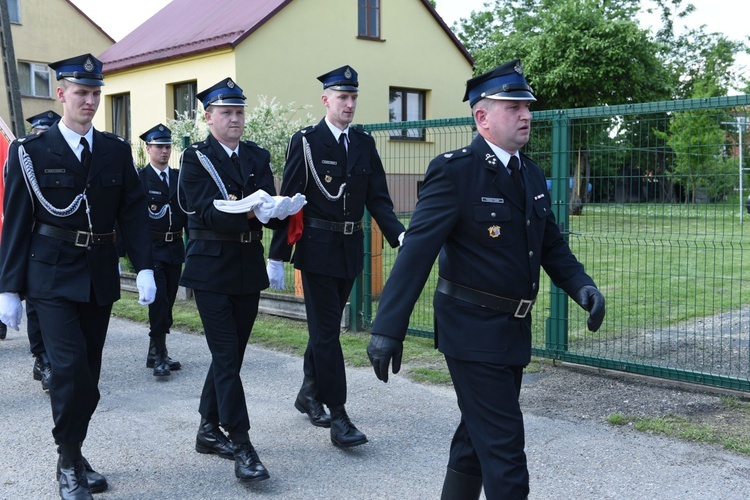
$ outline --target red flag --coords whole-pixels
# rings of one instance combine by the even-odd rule
[[[11,143],[15,138],[10,129],[2,118],[0,116],[0,165],[2,165],[2,171],[0,174],[0,235],[2,230],[2,222],[4,218],[3,207],[4,182],[6,162],[8,157],[9,147]]]
[[[303,209],[301,209],[296,213],[289,217],[287,232],[287,245],[293,245],[301,238],[303,230]]]

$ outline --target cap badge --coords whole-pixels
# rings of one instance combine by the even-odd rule
[[[520,62],[517,62],[514,67],[514,69],[519,75],[523,75],[523,71],[521,67]]]
[[[230,79],[229,79],[226,84],[228,88],[232,89],[233,88],[235,87],[235,83]]]
[[[88,72],[92,72],[94,69],[94,65],[90,58],[87,58],[84,64],[84,69]]]
[[[165,129],[163,125],[160,125],[158,128],[159,131],[164,131]]]
[[[500,236],[501,232],[501,230],[500,226],[494,225],[489,227],[488,228],[489,236],[492,238],[496,238]]]
[[[54,115],[53,115],[52,111],[51,111],[47,113],[47,117],[51,119],[52,119]]]
[[[496,165],[497,161],[497,158],[492,154],[491,153],[487,153],[485,159],[489,165]]]
[[[332,181],[332,177],[330,175],[326,175],[324,179],[326,183],[330,183]]]
[[[344,73],[345,78],[347,79],[351,79],[352,75],[350,68],[347,68]]]

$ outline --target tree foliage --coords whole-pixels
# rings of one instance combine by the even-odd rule
[[[730,69],[736,53],[744,47],[742,43],[729,40],[724,35],[706,33],[704,28],[676,36],[674,28],[676,20],[691,14],[695,9],[690,3],[683,7],[682,0],[656,0],[651,9],[660,13],[662,27],[655,33],[639,25],[636,15],[641,8],[640,0],[496,0],[485,5],[487,10],[472,13],[470,18],[459,20],[458,36],[475,58],[475,73],[481,73],[509,60],[520,58],[529,81],[537,95],[536,109],[564,109],[692,97],[696,81],[713,81],[719,93],[738,83]]]

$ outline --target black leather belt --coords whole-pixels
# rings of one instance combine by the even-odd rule
[[[340,232],[346,235],[350,235],[362,229],[362,221],[355,222],[351,221],[345,222],[336,222],[313,218],[305,217],[303,220],[305,226],[337,232]]]
[[[221,233],[208,230],[190,229],[189,232],[189,239],[196,240],[228,241],[232,242],[249,243],[253,241],[260,241],[262,238],[262,231],[251,231],[240,233]]]
[[[507,313],[511,313],[518,318],[525,318],[531,310],[535,302],[535,299],[531,300],[524,299],[520,300],[509,299],[477,290],[454,283],[439,277],[436,290],[444,294],[469,303]]]
[[[150,231],[153,238],[159,241],[171,242],[175,240],[182,240],[182,230],[171,232],[164,232]]]
[[[35,222],[33,231],[38,234],[58,239],[64,241],[72,243],[76,246],[81,247],[87,247],[90,245],[95,245],[114,244],[116,241],[116,232],[102,233],[92,233],[85,231],[76,231],[63,229],[42,223]]]

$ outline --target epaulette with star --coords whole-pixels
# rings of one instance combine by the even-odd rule
[[[444,153],[440,156],[444,158],[446,161],[450,161],[459,158],[465,157],[471,154],[471,147],[464,147],[464,148]]]
[[[16,142],[20,144],[24,144],[41,137],[42,134],[33,134],[22,137],[16,139]]]
[[[101,132],[103,136],[109,139],[118,141],[126,144],[129,142],[125,138],[110,132],[106,131]]]
[[[317,126],[315,125],[311,125],[309,126],[304,128],[300,130],[299,131],[300,134],[305,135],[305,136],[315,132],[317,130]]]

